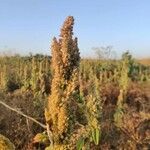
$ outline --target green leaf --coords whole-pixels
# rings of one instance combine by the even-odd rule
[[[79,140],[77,142],[77,150],[82,150],[82,148],[84,145],[84,138],[83,137],[79,138]]]
[[[94,129],[92,129],[92,137],[95,144],[96,145],[100,144],[99,143],[100,137],[100,132],[98,128]]]

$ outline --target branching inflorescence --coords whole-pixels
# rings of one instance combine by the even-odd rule
[[[54,149],[65,149],[63,145],[67,145],[67,139],[69,138],[70,134],[74,130],[75,126],[76,112],[77,104],[75,97],[76,95],[79,91],[78,79],[79,71],[79,63],[80,59],[77,38],[73,39],[73,32],[74,18],[71,16],[69,16],[64,23],[63,28],[62,26],[60,38],[58,41],[55,37],[53,40],[51,49],[52,51],[52,60],[53,78],[51,88],[51,94],[49,97],[47,107],[45,110],[45,113],[46,121],[49,125],[49,127],[53,135],[52,136],[54,144]]]

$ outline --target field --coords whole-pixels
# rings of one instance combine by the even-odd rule
[[[135,60],[129,52],[123,53],[121,59],[81,59],[79,53],[77,38],[73,39],[72,35],[73,23],[73,17],[68,17],[64,24],[61,31],[61,40],[54,38],[51,46],[52,56],[47,56],[39,54],[35,55],[25,56],[16,55],[12,56],[0,56],[0,133],[9,139],[15,146],[17,150],[74,150],[146,150],[150,149],[150,75],[150,59]]]

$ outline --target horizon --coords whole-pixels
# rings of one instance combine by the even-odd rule
[[[41,55],[45,57],[52,57],[51,54],[51,53],[48,54],[44,53],[46,54],[42,53],[34,53],[30,52],[25,54],[21,53],[17,53],[10,51],[4,51],[6,52],[2,51],[2,53],[0,50],[0,57],[17,57],[15,56],[24,57],[33,57],[37,55]],[[121,56],[117,57],[103,58],[98,58],[98,57],[93,51],[93,56],[81,56],[81,59],[87,59],[91,60],[89,59],[94,60],[101,60],[99,61],[103,60],[107,60],[105,61],[110,60],[120,60],[122,55],[122,54],[127,52],[128,51],[124,51],[121,55]],[[134,55],[130,53],[130,52],[129,50],[129,54],[131,54],[132,56],[133,59],[138,60],[150,60],[150,56],[140,57],[135,57]]]
[[[0,11],[1,26],[0,43],[0,53],[8,51],[9,52],[17,53],[21,55],[28,55],[30,52],[34,54],[38,53],[50,55],[50,47],[53,36],[58,37],[61,28],[64,21],[68,15],[74,16],[75,20],[74,30],[74,34],[78,39],[78,44],[82,57],[94,57],[94,51],[91,49],[94,47],[101,47],[112,46],[114,51],[117,53],[117,57],[120,57],[123,52],[129,50],[132,55],[136,58],[150,58],[150,45],[149,41],[150,37],[150,29],[149,31],[150,22],[149,15],[150,11],[149,7],[150,1],[146,0],[141,1],[137,0],[132,1],[126,0],[128,1],[111,0],[113,1],[105,0],[97,0],[93,2],[89,0],[87,1],[70,1],[66,0],[59,2],[58,0],[54,1],[50,1],[46,0],[43,3],[39,0],[28,0],[24,1],[14,0],[1,0]]]

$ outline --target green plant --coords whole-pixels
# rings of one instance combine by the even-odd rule
[[[124,114],[123,107],[124,102],[125,102],[127,91],[128,86],[129,82],[128,74],[129,72],[129,64],[130,60],[129,62],[130,58],[128,52],[124,53],[122,56],[122,60],[120,66],[120,75],[119,84],[120,92],[118,98],[116,111],[114,115],[114,119],[115,123],[117,126],[121,126],[122,122],[122,118]]]

